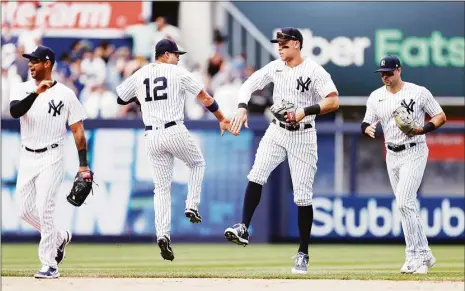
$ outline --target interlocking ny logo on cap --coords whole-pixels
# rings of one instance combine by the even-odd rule
[[[381,60],[381,66],[384,67],[385,65],[385,60]]]

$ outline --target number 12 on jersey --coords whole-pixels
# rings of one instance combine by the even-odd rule
[[[166,77],[158,77],[153,80],[153,82],[155,86],[153,89],[153,98],[150,94],[150,78],[148,78],[144,79],[143,83],[145,84],[146,88],[146,96],[145,101],[147,102],[152,101],[163,100],[167,99],[167,93],[165,92],[161,94],[159,94],[159,90],[160,91],[166,90],[167,86],[167,81]]]

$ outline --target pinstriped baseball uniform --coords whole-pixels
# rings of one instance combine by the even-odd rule
[[[402,225],[405,238],[407,259],[417,256],[424,260],[428,260],[432,256],[428,243],[416,206],[417,192],[422,180],[428,157],[428,149],[425,135],[410,137],[405,134],[398,128],[393,116],[393,111],[401,105],[407,108],[418,125],[423,127],[426,113],[431,117],[441,113],[442,109],[427,88],[405,81],[402,89],[393,95],[384,86],[372,92],[367,101],[367,107],[364,121],[371,124],[379,120],[383,130],[386,147],[390,144],[397,145],[406,145],[407,149],[397,152],[387,149],[386,163],[390,180],[402,218]],[[409,146],[414,142],[415,146]]]
[[[190,169],[190,176],[188,184],[188,193],[186,201],[186,209],[198,210],[200,199],[201,186],[205,169],[205,161],[198,145],[194,140],[183,123],[184,117],[184,106],[187,95],[185,91],[197,96],[204,87],[195,81],[191,73],[184,69],[175,65],[163,63],[151,63],[140,69],[116,88],[119,97],[126,102],[135,97],[140,101],[143,121],[146,126],[152,126],[152,130],[146,131],[146,146],[149,159],[153,169],[155,222],[157,239],[165,236],[170,237],[171,212],[171,184],[173,172],[173,163],[175,157],[183,161]],[[176,122],[176,125],[165,128],[165,124]]]
[[[317,168],[317,140],[315,126],[315,115],[309,115],[302,120],[300,129],[296,131],[290,131],[278,125],[280,121],[273,120],[277,123],[271,123],[260,142],[252,169],[248,176],[248,180],[262,185],[266,183],[271,172],[287,157],[289,161],[290,169],[294,192],[294,202],[299,206],[307,206],[312,204],[314,178]],[[297,107],[305,107],[318,103],[329,94],[337,91],[329,73],[322,67],[306,57],[303,63],[293,68],[288,67],[282,60],[275,60],[253,74],[242,86],[239,93],[238,102],[247,104],[253,91],[263,89],[269,82],[274,82],[273,103],[279,103],[283,100],[293,103]],[[310,124],[311,128],[304,128],[303,124]]]
[[[63,144],[67,133],[66,124],[71,125],[87,118],[84,109],[72,90],[60,83],[56,84],[38,96],[27,113],[20,117],[22,151],[21,150],[16,191],[20,198],[21,217],[41,233],[41,238],[39,246],[39,258],[42,264],[54,268],[58,267],[55,259],[58,248],[66,237],[66,232],[55,227],[54,217],[56,193],[63,179],[64,173],[63,155],[64,149]],[[11,93],[11,101],[21,100],[30,94],[36,88],[35,81],[31,80],[17,85]],[[48,148],[45,152],[39,153],[29,151],[25,148],[34,150]]]

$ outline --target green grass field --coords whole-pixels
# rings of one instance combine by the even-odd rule
[[[404,280],[457,281],[464,281],[464,246],[455,246],[433,245],[432,250],[438,262],[428,275],[401,275],[399,271],[404,259],[404,247],[399,245],[310,245],[310,269],[307,275],[291,275],[290,270],[293,264],[291,257],[296,252],[296,245],[262,245],[258,244],[242,247],[230,244],[173,244],[175,260],[172,262],[163,260],[159,254],[159,247],[155,244],[70,244],[67,248],[67,256],[60,268],[61,276],[72,277],[128,277],[201,278],[302,278],[321,279]],[[41,267],[37,257],[37,244],[2,244],[2,276],[31,276]]]

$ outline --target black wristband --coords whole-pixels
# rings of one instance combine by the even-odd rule
[[[366,135],[365,131],[368,126],[370,126],[370,124],[366,122],[362,122],[361,126],[361,130],[364,135]]]
[[[321,111],[320,105],[319,104],[316,104],[306,107],[303,108],[305,116],[312,115],[316,115],[320,113]]]
[[[79,165],[80,167],[84,167],[88,166],[87,157],[87,150],[85,149],[83,150],[78,151],[79,161]]]
[[[212,104],[211,105],[206,107],[209,111],[213,113],[217,111],[218,109],[219,111],[219,106],[215,100],[214,100]]]
[[[436,129],[436,127],[433,122],[429,122],[423,126],[423,130],[422,134],[424,134],[432,131]]]
[[[249,106],[245,103],[239,103],[238,106],[238,108],[242,108],[247,109],[248,107]]]

